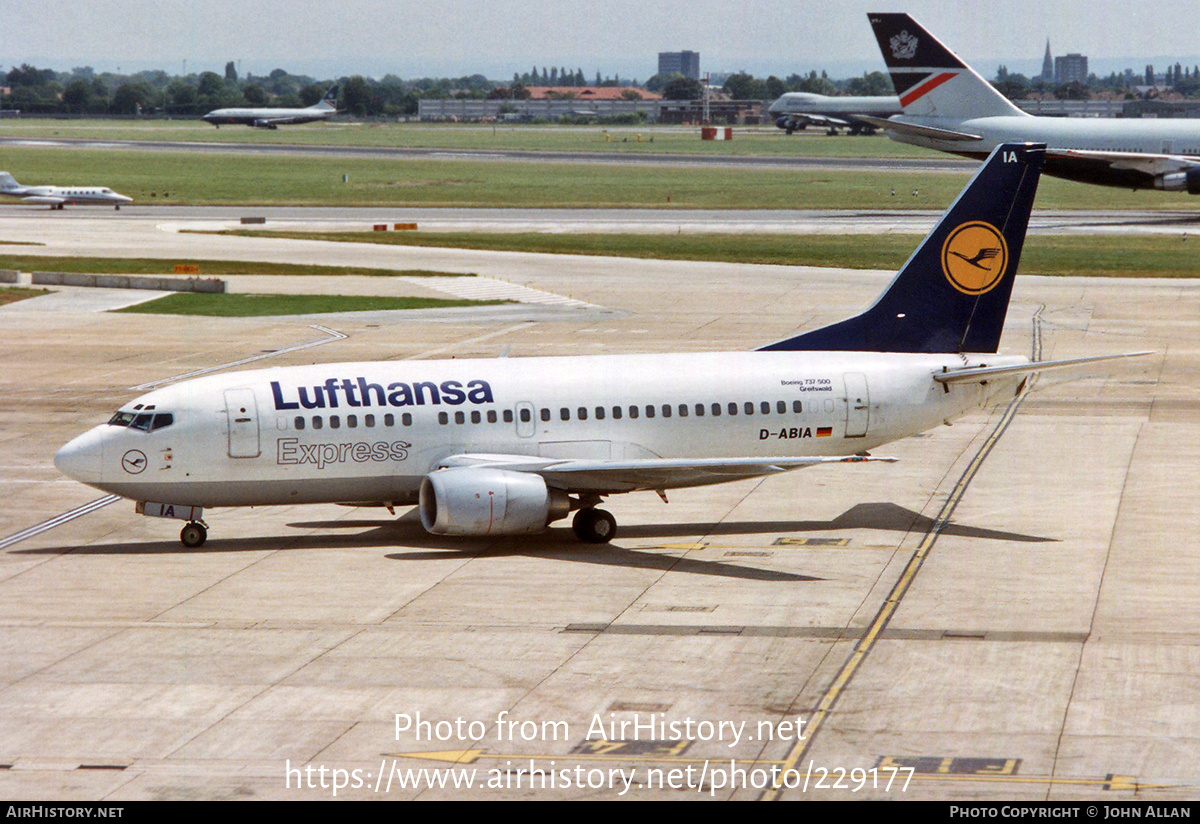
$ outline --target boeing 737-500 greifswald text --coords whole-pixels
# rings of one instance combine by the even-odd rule
[[[470,536],[535,533],[576,510],[572,528],[582,540],[600,543],[614,538],[616,521],[596,505],[612,494],[726,482],[816,465],[890,459],[869,457],[867,451],[1012,396],[1030,373],[1082,362],[1030,363],[1025,357],[996,355],[1044,154],[1038,145],[999,146],[873,306],[855,317],[748,352],[349,363],[275,368],[203,377],[154,390],[121,407],[110,420],[62,446],[54,461],[65,474],[94,487],[135,500],[140,513],[184,519],[183,544],[198,547],[207,537],[201,508],[330,502],[382,506],[417,504],[423,527],[435,534]]]

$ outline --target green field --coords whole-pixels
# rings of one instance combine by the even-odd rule
[[[134,198],[137,204],[264,206],[270,205],[396,207],[779,209],[945,209],[966,182],[968,174],[693,166],[676,163],[627,165],[606,163],[420,158],[391,159],[350,157],[269,156],[181,151],[137,151],[5,146],[3,166],[21,182],[103,184]],[[1153,191],[1133,192],[1043,178],[1036,205],[1039,209],[1200,209],[1200,202],[1183,194]],[[886,156],[900,146],[905,156],[946,157],[878,138],[787,137],[767,134],[760,139],[765,147],[810,146],[806,154],[831,156],[843,151]],[[538,149],[550,145],[576,146],[597,136],[583,131],[527,130],[512,140]],[[482,139],[477,127],[461,133],[448,127],[421,131],[427,142],[435,136],[448,148]],[[638,144],[638,151],[662,151],[671,140],[656,133],[654,144]],[[161,138],[172,139],[170,123],[149,129]],[[256,140],[274,139],[285,130],[260,135]],[[361,134],[347,145],[367,145]],[[1,123],[0,136],[14,125]]]
[[[701,233],[680,235],[604,234],[370,232],[315,233],[235,231],[226,234],[285,237],[347,242],[605,256],[826,267],[895,270],[899,268],[922,240],[922,235],[896,234],[879,235],[825,234],[806,235]],[[1200,252],[1193,249],[1186,238],[1155,236],[1061,236],[1034,234],[1027,237],[1020,268],[1021,274],[1141,277],[1200,277]]]
[[[665,153],[722,156],[932,157],[937,153],[892,141],[883,136],[830,138],[817,131],[788,136],[773,126],[735,127],[733,141],[700,141],[698,127],[668,126],[563,126],[340,122],[305,124],[272,131],[239,126],[214,127],[197,120],[146,120],[44,119],[0,120],[0,137],[130,141],[169,141],[261,145],[340,146],[431,148],[481,151],[593,152],[602,155]]]

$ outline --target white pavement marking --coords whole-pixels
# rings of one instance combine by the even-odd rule
[[[34,526],[27,528],[0,540],[0,550],[12,545],[104,507],[120,500],[120,496],[110,494],[75,508]]]
[[[421,277],[402,277],[402,281],[436,290],[460,299],[481,300],[506,300],[529,304],[565,306],[585,308],[600,308],[587,302],[483,276],[469,277],[447,276],[423,276]]]

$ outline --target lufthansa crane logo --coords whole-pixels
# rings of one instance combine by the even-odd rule
[[[962,224],[951,232],[943,245],[941,257],[942,268],[948,280],[960,292],[970,295],[981,295],[990,291],[1000,282],[1007,266],[1008,250],[1004,237],[998,229],[989,223],[981,221],[973,221]]]
[[[135,449],[131,449],[122,456],[121,463],[123,469],[130,474],[140,474],[147,468],[147,460],[146,456],[142,451]]]

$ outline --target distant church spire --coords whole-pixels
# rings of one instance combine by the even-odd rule
[[[1049,39],[1047,38],[1046,48],[1041,75],[1042,79],[1046,81],[1053,81],[1054,75],[1054,66],[1051,54]]]

